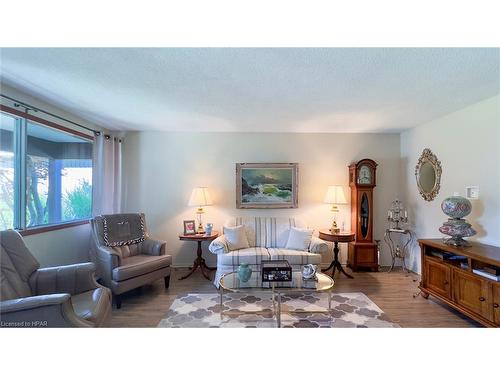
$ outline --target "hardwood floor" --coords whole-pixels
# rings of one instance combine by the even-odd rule
[[[363,292],[386,313],[396,323],[403,327],[480,327],[474,321],[442,304],[430,296],[427,300],[419,296],[414,299],[413,295],[418,291],[418,275],[402,273],[399,269],[390,273],[384,272],[365,272],[354,273],[354,279],[349,279],[342,275],[336,278],[335,292]],[[158,323],[166,314],[170,306],[178,294],[189,293],[215,293],[216,290],[212,283],[203,278],[199,271],[185,280],[179,282],[178,278],[186,273],[188,269],[173,269],[169,290],[165,290],[162,279],[153,284],[125,294],[123,298],[122,308],[118,310],[113,306],[113,314],[109,327],[156,327]]]

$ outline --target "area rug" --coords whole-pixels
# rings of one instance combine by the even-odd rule
[[[178,296],[171,306],[166,316],[160,322],[158,327],[171,328],[199,328],[203,327],[218,328],[268,328],[277,327],[277,323],[272,313],[272,302],[269,294],[259,294],[229,293],[224,295],[223,306],[224,315],[220,315],[220,296],[216,294],[186,294]],[[385,313],[363,293],[340,293],[332,294],[332,308],[330,314],[326,311],[328,306],[327,297],[324,293],[297,293],[282,296],[282,304],[281,327],[286,328],[311,328],[315,327],[328,328],[342,327],[347,328],[400,327],[389,319]]]

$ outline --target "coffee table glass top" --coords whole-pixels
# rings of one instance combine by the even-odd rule
[[[334,282],[332,278],[320,272],[315,273],[317,280],[303,280],[301,271],[292,271],[292,281],[286,282],[275,282],[271,283],[262,281],[261,271],[254,271],[247,282],[243,282],[239,280],[237,272],[233,272],[223,275],[220,281],[220,287],[227,291],[238,292],[245,292],[251,289],[257,289],[260,291],[266,291],[273,292],[273,283],[274,285],[274,290],[291,291],[298,291],[325,292],[330,290],[334,287]]]

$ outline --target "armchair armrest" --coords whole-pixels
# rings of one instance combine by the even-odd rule
[[[312,236],[311,241],[309,248],[309,252],[313,253],[317,253],[320,254],[328,251],[329,248],[327,243],[319,238],[314,236]]]
[[[113,269],[121,265],[121,254],[117,251],[110,247],[102,245],[95,246],[97,268],[98,272],[98,276],[104,280],[104,284],[109,287],[111,283],[112,277],[112,273]]]
[[[67,293],[71,295],[82,293],[89,290],[101,287],[95,280],[94,276],[96,267],[93,263],[81,263],[77,264],[55,267],[41,268],[34,272],[30,278],[29,282],[34,294],[40,295],[44,294],[61,293]]]
[[[100,246],[96,246],[97,258],[100,254],[102,258],[103,257],[115,257],[117,262],[119,263],[121,256],[121,254],[116,250],[111,247],[106,246],[102,245],[98,245]],[[119,264],[115,265],[119,267]]]
[[[71,296],[67,293],[61,293],[57,294],[53,294],[32,296],[23,298],[1,301],[0,304],[0,314],[10,313],[13,312],[26,310],[33,309],[40,307],[48,306],[53,305],[58,305],[70,300]]]
[[[221,235],[212,241],[209,246],[209,251],[213,253],[214,254],[220,254],[229,252],[229,248],[226,240],[224,235]]]
[[[165,241],[157,240],[150,238],[146,238],[142,243],[141,253],[149,255],[159,256],[160,255],[165,255],[166,249],[166,243]]]
[[[34,296],[12,300],[0,301],[0,319],[2,327],[91,327],[92,324],[78,317],[75,313],[72,306],[69,293],[61,293],[59,294],[54,294]]]

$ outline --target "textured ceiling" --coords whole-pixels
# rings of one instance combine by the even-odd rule
[[[177,131],[264,131],[287,132],[397,132],[423,123],[500,93],[500,49],[314,49],[169,49],[117,48],[89,49],[72,48],[64,49],[25,48],[27,49],[1,49],[0,70],[2,81],[88,120],[112,129],[133,130],[153,129]]]

